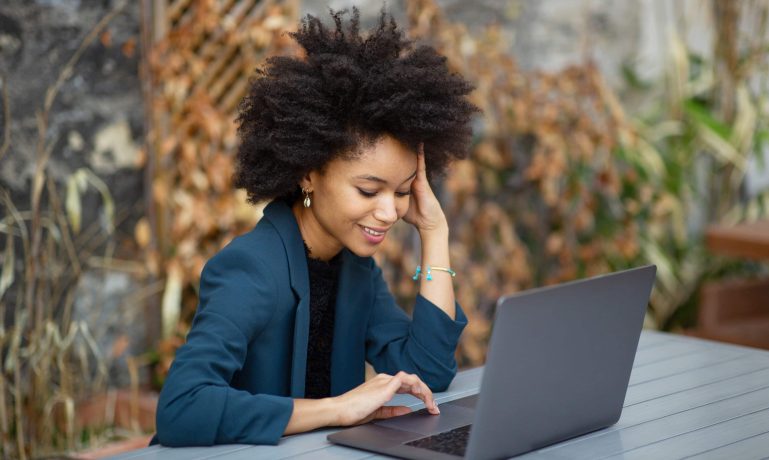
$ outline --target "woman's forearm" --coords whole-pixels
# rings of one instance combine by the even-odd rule
[[[427,281],[426,272],[428,266],[450,268],[448,226],[441,226],[440,228],[421,234],[422,251],[421,258],[422,274],[420,284],[420,294],[445,312],[451,319],[455,319],[455,301],[452,276],[447,272],[440,270],[432,270],[432,279]]]
[[[332,398],[325,398],[321,399],[294,399],[294,406],[293,411],[283,435],[288,435],[300,433],[336,424],[337,411],[334,405]]]

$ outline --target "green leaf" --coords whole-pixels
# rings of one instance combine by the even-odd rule
[[[687,99],[683,104],[684,112],[697,123],[705,126],[728,142],[731,138],[731,128],[725,124],[716,119],[705,104],[695,99]]]

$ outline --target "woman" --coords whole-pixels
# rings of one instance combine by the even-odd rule
[[[392,18],[383,11],[378,26],[365,37],[359,34],[359,15],[356,9],[346,28],[341,13],[331,13],[336,25],[331,31],[312,15],[304,19],[298,32],[291,34],[306,51],[304,58],[274,57],[257,74],[240,108],[237,186],[245,188],[252,203],[272,199],[254,230],[235,239],[206,264],[201,277],[199,306],[185,345],[179,349],[160,396],[157,415],[157,441],[168,446],[205,445],[229,443],[276,444],[282,436],[328,426],[346,426],[408,413],[409,408],[383,406],[395,393],[409,393],[421,399],[431,414],[440,413],[431,392],[446,389],[456,372],[455,347],[467,320],[454,298],[448,250],[448,223],[428,182],[428,175],[441,172],[453,157],[465,157],[470,139],[469,119],[476,108],[464,99],[472,88],[464,79],[447,71],[444,58],[429,47],[411,48]],[[396,305],[372,257],[395,222],[402,218],[418,230],[421,240],[421,266],[413,276],[421,285],[411,319]],[[366,360],[381,374],[365,382],[364,369]]]

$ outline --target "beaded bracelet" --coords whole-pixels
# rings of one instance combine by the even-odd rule
[[[456,272],[450,268],[442,267],[436,267],[426,266],[426,279],[431,282],[432,278],[432,270],[444,271],[448,273],[453,277],[456,277]],[[421,274],[421,266],[417,265],[415,273],[412,278],[414,281],[418,280]]]

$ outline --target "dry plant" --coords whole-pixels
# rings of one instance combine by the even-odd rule
[[[474,36],[462,25],[448,22],[432,0],[408,1],[411,35],[431,42],[446,55],[450,66],[472,80],[476,86],[472,101],[483,110],[471,159],[456,163],[443,184],[443,196],[452,230],[451,260],[460,277],[456,284],[458,299],[469,311],[470,322],[460,348],[463,365],[482,364],[496,299],[502,294],[606,272],[639,261],[642,257],[639,244],[640,214],[652,204],[653,185],[644,183],[630,166],[616,159],[616,153],[631,130],[621,106],[595,66],[590,62],[555,73],[521,71],[507,50],[498,26],[489,26],[481,36]]]
[[[161,304],[161,337],[156,356],[156,376],[161,382],[171,363],[175,351],[184,339],[197,303],[197,289],[204,262],[234,237],[251,229],[260,217],[261,211],[246,203],[245,193],[233,189],[232,180],[237,139],[234,119],[237,107],[248,88],[248,81],[256,67],[270,54],[295,52],[293,42],[285,31],[296,24],[298,16],[297,1],[243,0],[231,1],[169,1],[161,19],[168,28],[156,37],[149,51],[149,89],[146,102],[152,114],[149,142],[151,154],[148,166],[152,184],[152,212],[137,224],[137,244],[146,250],[148,265],[152,273],[166,281]]]
[[[712,56],[697,55],[684,44],[681,20],[677,21],[666,37],[670,52],[662,93],[649,98],[650,90],[639,89],[644,100],[651,101],[632,122],[638,137],[625,148],[653,159],[654,163],[633,165],[644,180],[655,187],[654,205],[648,227],[641,241],[646,259],[658,265],[658,283],[652,299],[654,318],[657,325],[666,328],[677,328],[687,321],[675,319],[684,316],[683,307],[693,310],[702,281],[738,273],[750,275],[762,270],[761,266],[712,256],[705,248],[703,238],[704,227],[711,223],[731,224],[746,220],[751,221],[769,216],[769,189],[750,197],[745,192],[745,179],[750,157],[760,158],[769,145],[767,65],[768,50],[767,21],[769,6],[766,2],[733,2],[726,0],[702,2],[709,6],[714,33]]]
[[[766,4],[753,4],[746,17],[757,18],[749,48],[737,57],[736,21],[740,18],[738,2],[715,1],[719,47],[710,66],[718,68],[725,61],[728,77],[711,78],[708,85],[690,74],[685,47],[673,37],[671,62],[665,104],[655,115],[654,125],[628,116],[594,64],[589,61],[554,73],[521,71],[507,51],[498,27],[491,25],[479,36],[472,36],[463,25],[450,23],[433,0],[410,0],[408,6],[411,35],[431,42],[447,56],[450,66],[475,82],[474,102],[484,111],[471,159],[455,164],[443,184],[443,197],[452,226],[451,263],[461,276],[456,284],[459,301],[467,307],[470,322],[459,351],[462,364],[482,364],[496,297],[502,294],[647,263],[656,263],[660,269],[646,324],[652,327],[669,327],[678,309],[692,299],[704,278],[727,269],[725,262],[708,256],[703,244],[702,231],[707,222],[753,219],[769,215],[769,192],[747,200],[738,200],[748,156],[761,151],[766,139],[766,120],[758,108],[767,95],[765,84],[759,94],[749,94],[747,80],[765,74],[766,42],[765,38]],[[416,264],[412,240],[390,240],[381,256],[392,268],[390,282],[400,297],[413,296],[415,288],[402,277]],[[699,168],[693,157],[710,157],[706,186],[697,189]],[[703,209],[712,212],[699,227],[691,225],[693,217]],[[703,95],[707,95],[708,105],[702,106]],[[723,43],[733,44],[726,52]]]
[[[46,92],[42,107],[37,112],[37,143],[29,209],[21,211],[6,189],[0,190],[1,209],[0,230],[5,236],[0,284],[0,346],[2,361],[0,372],[0,433],[2,437],[2,452],[5,458],[40,457],[79,449],[89,435],[93,441],[94,427],[81,426],[76,413],[79,403],[105,388],[107,375],[106,358],[98,347],[88,324],[73,317],[75,294],[80,276],[92,267],[95,259],[99,266],[109,265],[115,245],[113,228],[129,215],[126,209],[116,213],[110,193],[103,181],[85,167],[71,175],[65,188],[56,183],[47,173],[54,144],[48,129],[49,118],[64,83],[71,77],[80,58],[113,18],[121,12],[127,1],[119,3],[92,28]],[[102,205],[100,218],[84,226],[81,200],[91,187],[101,195]],[[11,111],[7,90],[8,80],[3,78],[4,139],[0,157],[6,154],[11,145],[10,133]]]

